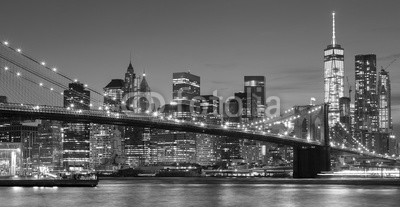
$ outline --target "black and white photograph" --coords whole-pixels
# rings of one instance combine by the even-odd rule
[[[296,206],[319,207],[396,207],[400,205],[400,69],[400,0],[113,0],[0,0],[0,207],[129,207],[133,206],[204,207]]]

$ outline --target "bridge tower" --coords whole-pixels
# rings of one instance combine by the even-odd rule
[[[311,111],[312,106],[295,106],[294,111],[301,117],[294,122],[294,132],[295,136],[307,140],[321,143],[321,145],[310,146],[298,145],[293,146],[294,157],[293,162],[293,178],[313,178],[317,176],[317,174],[323,171],[330,171],[330,145],[329,134],[328,111],[329,107],[327,103],[318,108]],[[311,109],[307,110],[307,107]]]

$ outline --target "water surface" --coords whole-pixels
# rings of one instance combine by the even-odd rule
[[[400,187],[394,186],[356,186],[334,185],[297,185],[257,184],[253,178],[241,179],[228,178],[224,179],[204,178],[148,178],[144,179],[116,180],[102,180],[96,188],[44,188],[0,187],[0,206],[66,206],[70,207],[75,206],[79,207],[96,206],[181,206],[204,206],[208,207],[215,206],[322,206],[326,207],[335,206],[358,206],[362,207],[369,206],[400,206]],[[255,178],[261,181],[266,178]]]

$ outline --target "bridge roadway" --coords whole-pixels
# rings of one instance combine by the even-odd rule
[[[194,122],[171,120],[164,118],[141,114],[109,112],[98,110],[75,110],[62,107],[48,106],[41,105],[41,106],[26,104],[0,103],[0,117],[10,118],[39,119],[43,119],[65,121],[73,123],[90,123],[116,125],[144,127],[190,132],[224,136],[263,141],[293,146],[322,146],[322,143],[283,135],[279,135],[265,132],[247,131],[235,128],[225,128],[220,125],[201,124],[200,122]]]
[[[0,118],[4,118],[43,119],[64,121],[72,123],[90,123],[116,125],[154,128],[187,132],[200,133],[223,136],[262,141],[286,145],[293,146],[323,146],[322,142],[308,140],[294,137],[269,133],[262,131],[243,130],[236,128],[226,128],[220,125],[201,124],[200,122],[196,122],[180,121],[143,114],[109,112],[101,110],[80,110],[68,109],[63,107],[25,104],[5,103],[0,103]],[[395,160],[387,156],[382,156],[368,152],[361,152],[356,149],[352,149],[335,146],[330,146],[332,150],[355,154],[360,154],[376,158]]]

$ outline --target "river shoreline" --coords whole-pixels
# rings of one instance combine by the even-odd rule
[[[263,178],[253,177],[249,178],[235,177],[197,177],[193,178],[189,177],[180,177],[178,180],[177,177],[100,177],[100,185],[102,180],[114,181],[133,180],[143,183],[147,181],[151,181],[153,183],[157,183],[158,180],[159,183],[184,184],[227,184],[279,184],[286,185],[290,184],[297,185],[364,185],[387,186],[400,186],[400,179],[384,178],[321,178],[305,179],[283,178]]]

